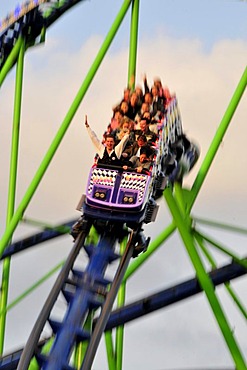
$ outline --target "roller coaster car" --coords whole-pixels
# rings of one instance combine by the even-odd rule
[[[87,228],[87,224],[93,224],[99,234],[103,234],[109,227],[113,227],[113,231],[120,240],[124,233],[125,227],[133,229],[135,237],[133,238],[134,248],[133,257],[137,257],[141,252],[146,252],[150,239],[144,236],[142,227],[143,223],[148,223],[154,221],[159,207],[153,199],[154,181],[156,170],[156,166],[151,167],[150,171],[139,173],[132,169],[125,170],[120,166],[104,165],[99,165],[95,165],[91,168],[86,189],[86,194],[83,195],[77,207],[82,213],[82,217],[73,225],[71,234],[75,239],[83,229]]]
[[[157,166],[153,166],[148,172],[138,173],[134,169],[123,170],[123,168],[118,166],[106,165],[93,165],[90,171],[85,195],[83,197],[79,208],[87,218],[91,218],[125,223],[129,225],[144,223],[155,221],[156,215],[158,210],[158,206],[153,198],[154,180]]]
[[[184,174],[190,171],[196,162],[199,156],[199,150],[182,132],[181,122],[176,117],[176,100],[172,100],[171,105],[170,113],[158,126],[158,137],[153,147],[152,164],[148,172],[137,173],[135,169],[128,168],[126,171],[121,166],[104,165],[95,163],[92,167],[89,174],[86,190],[86,194],[83,195],[77,209],[82,212],[82,217],[72,228],[71,234],[75,239],[82,230],[85,223],[93,224],[96,228],[99,234],[103,234],[105,229],[110,225],[117,225],[117,229],[119,234],[123,231],[125,226],[133,230],[135,234],[135,252],[133,257],[146,249],[150,239],[145,237],[142,232],[142,224],[155,221],[158,209],[158,206],[155,200],[161,196],[165,188],[176,181],[182,182]]]

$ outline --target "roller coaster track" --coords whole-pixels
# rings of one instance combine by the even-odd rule
[[[22,370],[28,369],[30,362],[35,354],[41,367],[46,370],[69,368],[69,363],[71,354],[78,343],[84,340],[89,340],[88,347],[83,364],[82,369],[89,369],[93,360],[100,340],[108,320],[117,293],[133,253],[135,236],[131,233],[129,240],[112,283],[104,278],[104,273],[108,264],[120,257],[114,253],[113,248],[116,242],[116,237],[113,232],[114,226],[102,235],[97,247],[91,246],[84,246],[85,239],[87,235],[87,231],[81,233],[76,240],[73,248],[51,291],[24,349],[17,369]],[[48,321],[53,331],[54,340],[52,348],[47,356],[37,354],[41,333],[47,321]],[[68,302],[68,310],[63,322],[58,322],[51,319],[50,315],[58,296],[62,292]],[[89,256],[89,261],[85,272],[73,269],[74,263],[83,245]],[[101,312],[90,338],[91,333],[83,331],[83,324],[91,313],[102,306]],[[109,283],[111,287],[108,293],[107,288]],[[72,273],[72,277],[68,276]]]
[[[18,368],[23,369],[28,368],[30,361],[34,354],[36,348],[39,341],[41,332],[45,324],[49,317],[51,311],[57,299],[57,298],[68,278],[69,273],[72,268],[75,261],[79,253],[84,242],[86,235],[81,233],[81,236],[77,239],[71,252],[63,268],[60,273],[58,278],[49,295],[44,307],[39,316],[36,324],[30,336],[24,351],[23,354],[23,359],[19,363]]]
[[[45,36],[45,30],[50,26],[69,9],[84,0],[61,0],[57,1],[51,0],[30,0],[21,5],[17,5],[16,9],[0,22],[0,69],[1,69],[12,51],[19,37],[25,36],[26,40],[26,48],[30,47],[43,41]]]
[[[111,313],[107,312],[107,315],[101,316],[101,320],[105,322],[109,314],[109,318],[106,325],[98,324],[98,318],[94,318],[92,326],[94,328],[94,333],[91,339],[91,345],[83,365],[86,370],[86,360],[88,365],[92,362],[95,351],[96,345],[100,338],[104,325],[105,331],[113,329],[120,325],[123,325],[131,321],[151,313],[155,311],[193,296],[202,292],[198,279],[194,278],[167,289],[159,292],[140,300],[124,306],[113,311]],[[232,263],[210,272],[209,275],[215,287],[240,277],[247,273],[247,269],[237,263],[233,262]],[[4,357],[0,361],[0,370],[15,370],[17,367],[24,349],[22,349]],[[37,334],[33,333],[36,338],[35,348],[26,352],[26,357],[27,356],[32,359],[34,351],[40,353],[43,346],[47,343],[48,339],[37,342],[38,334],[42,330],[42,323],[39,328],[37,324],[36,330]],[[113,298],[113,294],[112,297],[107,299],[105,303],[105,309],[112,305],[112,302],[107,301]],[[55,286],[53,287],[54,298],[50,300],[55,302],[55,298],[59,292],[55,290]],[[69,256],[68,259],[77,257],[78,251],[71,251],[71,253],[74,257]],[[75,244],[74,249],[78,248],[79,240]],[[64,277],[66,281],[67,272],[63,271]],[[34,343],[33,338],[30,337],[30,341],[33,346]],[[115,284],[121,282],[119,277],[118,282],[115,279]],[[43,310],[45,310],[49,307],[44,307]],[[45,323],[46,319],[41,320]],[[47,312],[47,317],[50,315]],[[68,264],[72,264],[67,261]],[[247,261],[246,257],[244,260]]]

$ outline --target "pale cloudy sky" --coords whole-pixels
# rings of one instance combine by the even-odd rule
[[[210,1],[142,1],[140,7],[139,37],[136,80],[139,84],[145,71],[151,84],[154,76],[160,76],[163,82],[177,95],[185,133],[200,145],[201,156],[196,166],[184,182],[187,187],[191,186],[246,66],[247,46],[247,2],[226,0]],[[121,0],[91,1],[78,4],[59,20],[48,30],[45,44],[28,50],[25,59],[17,199],[18,205],[26,190],[85,77],[122,3]],[[58,150],[26,212],[26,217],[54,224],[79,216],[75,208],[85,187],[94,152],[83,125],[85,113],[95,131],[100,135],[111,117],[111,107],[120,100],[127,80],[128,64],[129,20],[128,15],[104,60]],[[126,326],[123,370],[143,369],[148,370],[179,369],[233,366],[232,360],[213,317],[205,296],[200,295],[138,320]],[[246,206],[247,166],[245,151],[247,130],[246,126],[247,108],[245,92],[192,211],[194,216],[245,227],[247,216]],[[130,280],[127,289],[127,300],[132,301],[191,278],[195,274],[179,236],[175,235],[166,242]],[[10,301],[35,282],[68,254],[72,244],[71,238],[67,236],[60,240],[39,246],[12,259]],[[1,235],[5,224],[8,181],[9,155],[11,138],[14,74],[14,69],[4,83],[0,91],[0,142],[3,155],[0,156],[1,173],[0,177]],[[10,312],[7,327],[6,351],[20,347],[24,342],[53,282],[49,281]],[[246,323],[221,287],[219,294],[243,353],[247,356]],[[211,235],[239,255],[246,256],[246,237],[204,228]],[[154,239],[172,221],[165,201],[160,200],[160,210],[155,224],[147,225],[146,233]],[[232,283],[246,306],[246,277]],[[0,1],[0,14],[2,18],[16,5],[16,1]],[[14,239],[36,232],[34,228],[25,226],[17,229]],[[102,343],[94,365],[95,370],[102,369],[101,361],[105,355]],[[27,317],[27,309],[33,306]],[[15,335],[17,327],[20,335]]]

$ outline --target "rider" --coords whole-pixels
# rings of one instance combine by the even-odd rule
[[[145,147],[142,147],[140,152],[140,156],[132,156],[129,160],[128,165],[133,168],[135,168],[136,172],[141,173],[149,170],[149,169],[151,165],[151,161],[148,155],[148,152]],[[127,170],[129,166],[125,165],[123,167],[124,170]]]
[[[87,120],[87,114],[85,117],[85,125],[89,134],[90,137],[96,149],[97,155],[98,153],[99,158],[97,163],[100,164],[107,164],[114,165],[118,166],[121,165],[121,160],[120,160],[122,153],[129,138],[129,130],[128,130],[118,144],[115,147],[115,138],[114,136],[110,134],[105,136],[105,145],[100,141],[95,133],[90,127]]]

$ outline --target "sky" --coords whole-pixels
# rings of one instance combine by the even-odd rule
[[[176,94],[186,135],[199,145],[201,154],[197,164],[184,181],[184,187],[191,187],[231,99],[246,67],[247,47],[247,5],[246,1],[214,0],[190,0],[142,1],[140,7],[136,83],[141,84],[144,72],[151,86],[154,76],[160,76],[163,84]],[[25,56],[19,160],[16,201],[18,205],[70,107],[122,4],[120,0],[93,0],[81,2],[65,14],[48,29],[45,44],[29,49]],[[130,13],[128,14],[95,77],[36,193],[26,211],[25,218],[56,225],[79,216],[76,206],[85,188],[88,174],[95,152],[84,128],[84,117],[86,113],[90,124],[99,136],[103,132],[111,117],[113,105],[119,102],[127,82]],[[133,370],[139,368],[144,370],[189,369],[234,367],[233,363],[205,296],[201,294],[135,321],[125,326],[123,370]],[[192,210],[193,217],[212,220],[245,228],[247,216],[246,134],[247,105],[246,91],[236,111]],[[127,284],[127,302],[131,302],[194,277],[195,273],[180,237],[176,232],[136,273]],[[11,263],[10,302],[66,257],[73,245],[72,238],[68,235],[12,257]],[[15,74],[14,68],[6,79],[0,90],[0,146],[3,153],[0,157],[0,200],[1,210],[0,231],[2,236],[5,227]],[[23,345],[54,281],[52,278],[10,311],[8,318],[5,351],[8,352]],[[246,320],[241,316],[224,288],[220,287],[217,291],[233,331],[244,355],[247,359]],[[246,236],[203,226],[196,222],[197,227],[240,256],[246,256]],[[171,223],[171,216],[165,202],[162,198],[156,222],[145,226],[145,233],[153,240]],[[246,277],[242,277],[231,283],[245,307],[247,303]],[[14,241],[39,231],[39,227],[23,224],[14,232]],[[104,345],[102,340],[93,368],[99,370],[106,361]],[[14,9],[16,1],[1,0],[0,5],[0,17],[4,18],[8,12]],[[229,258],[213,251],[220,265],[230,262]]]

